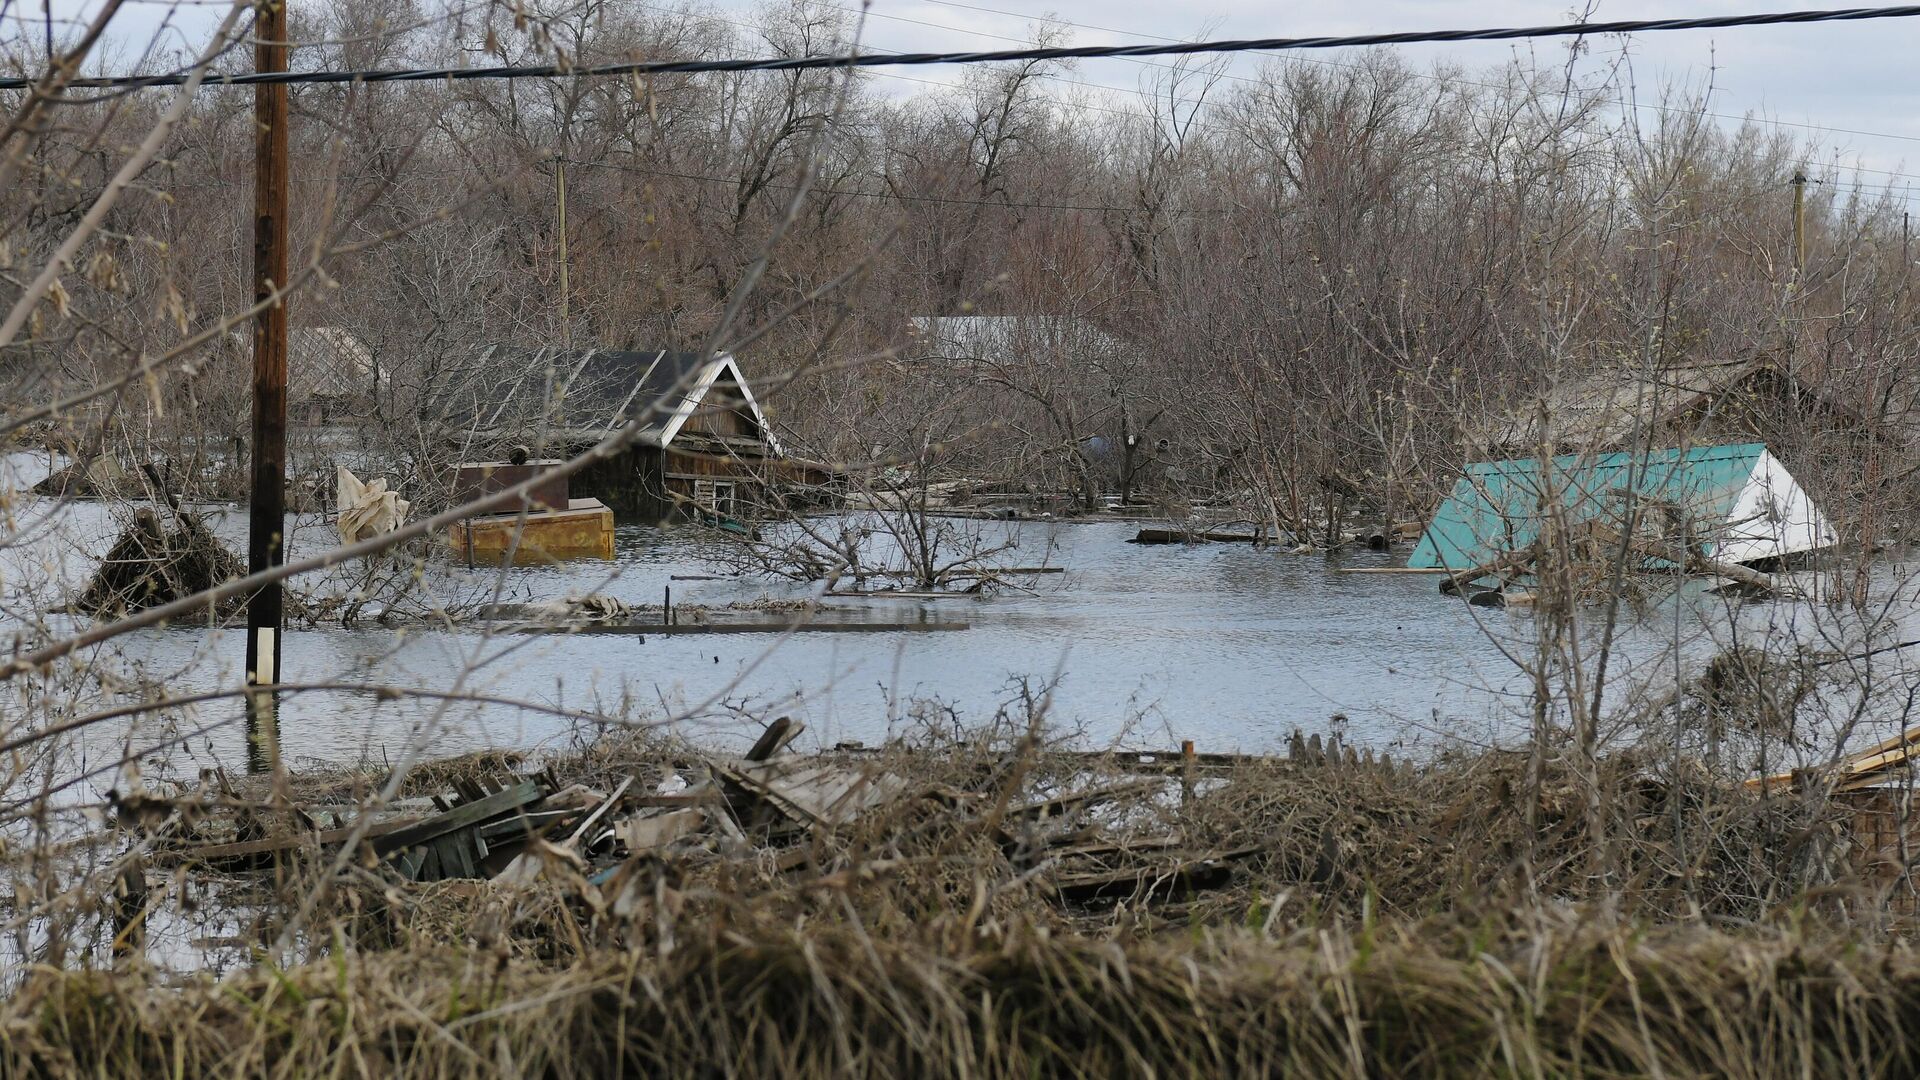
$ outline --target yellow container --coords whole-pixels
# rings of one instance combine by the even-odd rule
[[[455,556],[473,563],[501,564],[512,550],[512,566],[539,565],[566,559],[589,558],[612,559],[614,524],[612,511],[595,498],[571,499],[567,510],[477,516],[454,525],[448,535]]]

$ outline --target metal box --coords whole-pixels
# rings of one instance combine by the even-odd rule
[[[487,496],[521,483],[561,464],[559,459],[544,459],[517,463],[505,462],[464,462],[455,466],[453,498],[456,505]],[[569,479],[563,475],[554,475],[542,479],[531,488],[526,505],[512,504],[496,508],[491,513],[516,513],[523,509],[538,511],[563,511],[569,509]]]

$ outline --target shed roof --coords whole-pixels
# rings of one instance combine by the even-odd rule
[[[1606,370],[1561,380],[1502,421],[1494,433],[1493,444],[1527,451],[1536,447],[1608,449],[1626,444],[1640,429],[1670,423],[1693,412],[1740,403],[1741,395],[1766,393],[1763,378],[1781,374],[1770,358],[1673,363],[1652,369],[1628,368]]]
[[[1641,512],[1661,507],[1680,515],[1712,552],[1736,561],[1830,545],[1832,530],[1793,480],[1759,442],[1656,450],[1485,462],[1469,465],[1449,498],[1441,504],[1409,559],[1409,567],[1460,570],[1486,565],[1503,553],[1522,551],[1538,537],[1550,511],[1564,514],[1570,524],[1594,522],[1625,532],[1629,503]]]
[[[684,424],[723,376],[734,381],[760,436],[776,454],[781,449],[735,358],[726,352],[707,357],[695,352],[662,349],[649,351],[534,349],[492,345],[450,374],[441,415],[450,423],[493,434],[532,433],[595,441],[633,419],[643,418],[642,436],[662,446],[672,443]]]

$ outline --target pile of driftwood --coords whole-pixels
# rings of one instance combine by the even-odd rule
[[[132,521],[110,549],[73,607],[90,614],[109,615],[146,609],[200,592],[245,574],[245,563],[219,541],[195,513],[173,510],[174,528],[166,529],[156,511],[143,507],[136,510]]]
[[[1239,865],[1264,855],[1257,845],[1220,850],[1191,838],[1136,828],[1141,806],[1202,798],[1213,777],[1269,759],[1195,752],[1078,754],[1049,750],[1005,766],[1048,781],[1009,783],[1006,768],[984,768],[960,782],[913,780],[889,768],[888,754],[847,747],[819,754],[784,753],[803,726],[782,717],[742,757],[688,756],[643,777],[630,772],[604,790],[558,782],[549,768],[527,775],[509,768],[452,781],[452,792],[371,810],[359,805],[251,806],[229,792],[191,807],[189,799],[153,803],[139,815],[160,861],[228,872],[258,871],[354,848],[354,861],[404,880],[489,879],[502,884],[527,884],[546,876],[601,887],[639,859],[739,860],[778,875],[815,871],[820,846],[860,830],[983,837],[1003,854],[1011,873],[1063,906],[1174,899],[1230,884]],[[1295,738],[1292,766],[1393,769],[1338,744]]]

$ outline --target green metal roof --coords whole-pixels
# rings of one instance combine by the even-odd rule
[[[1758,442],[1723,446],[1559,456],[1544,462],[1537,458],[1470,464],[1451,495],[1438,509],[1408,561],[1409,567],[1462,570],[1491,563],[1500,553],[1523,549],[1539,534],[1545,507],[1558,503],[1570,524],[1594,521],[1619,530],[1625,523],[1628,490],[1638,493],[1635,502],[1644,511],[1650,502],[1679,506],[1691,521],[1710,527],[1726,522],[1766,448]]]

